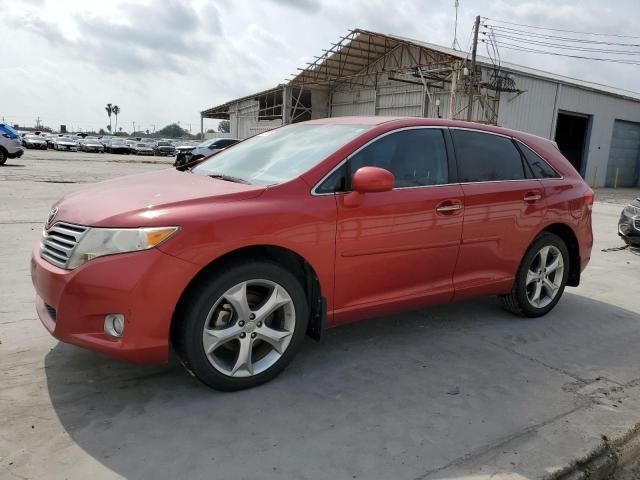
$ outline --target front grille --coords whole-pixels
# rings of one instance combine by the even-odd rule
[[[45,307],[51,319],[55,322],[56,320],[57,313],[55,309],[51,306],[47,304],[45,304]]]
[[[640,231],[640,218],[635,218],[634,221],[634,228],[639,231]]]
[[[41,243],[40,256],[52,264],[62,268],[66,267],[75,247],[89,228],[81,226],[60,222],[58,222],[51,227],[43,231]]]

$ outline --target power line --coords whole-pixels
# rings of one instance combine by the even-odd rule
[[[524,36],[548,40],[557,40],[578,43],[584,43],[598,45],[623,46],[626,47],[640,47],[640,44],[604,41],[600,40],[592,40],[583,38],[552,35],[516,29],[489,24],[485,22],[483,26],[491,28],[501,34],[508,34],[512,35],[516,34]]]
[[[629,38],[640,39],[640,36],[635,36],[619,34],[600,33],[580,31],[561,29],[547,27],[543,27],[519,23],[506,21],[487,17],[481,17],[485,20],[489,20],[493,22],[504,24],[517,26],[529,28],[534,29],[552,31],[568,33],[580,34],[598,36],[605,36],[621,38]]]
[[[573,58],[615,63],[634,65],[640,65],[640,59],[636,60],[628,59],[613,59],[598,57],[593,57],[574,55],[531,48],[513,44],[502,41],[497,42],[498,47],[513,50],[532,53],[536,53],[556,56]]]
[[[500,34],[493,34],[494,38],[501,39],[506,39],[512,41],[518,41],[522,43],[537,45],[538,46],[549,47],[557,49],[564,49],[589,52],[598,53],[608,53],[614,55],[640,55],[640,50],[617,50],[602,48],[587,47],[583,46],[569,45],[562,43],[555,43],[538,40],[532,40],[520,37]],[[484,31],[483,34],[487,35]]]

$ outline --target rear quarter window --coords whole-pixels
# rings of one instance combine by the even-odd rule
[[[474,182],[519,180],[527,178],[520,153],[510,138],[476,131],[451,129],[461,182]]]
[[[517,143],[535,178],[539,179],[552,178],[560,178],[560,175],[541,157],[521,142],[517,142]]]

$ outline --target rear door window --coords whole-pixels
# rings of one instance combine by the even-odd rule
[[[465,183],[476,182],[518,180],[525,179],[526,175],[520,152],[509,138],[482,132],[466,130],[451,129],[459,172],[460,181]]]

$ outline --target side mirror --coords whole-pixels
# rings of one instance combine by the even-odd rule
[[[361,194],[367,193],[384,192],[392,190],[394,186],[395,179],[392,173],[385,169],[377,167],[368,166],[366,167],[362,167],[353,174],[352,181],[352,190]]]

